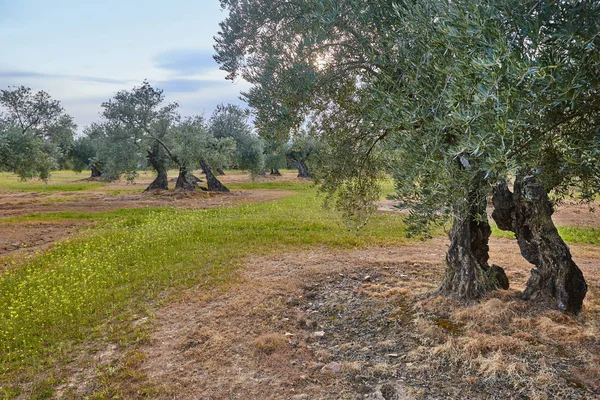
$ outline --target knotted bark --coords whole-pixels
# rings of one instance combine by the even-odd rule
[[[530,175],[525,177],[517,176],[514,187],[514,194],[510,192],[506,182],[500,183],[495,189],[493,199],[494,211],[492,216],[500,229],[514,232],[522,255],[529,262],[534,266],[522,297],[541,302],[552,308],[575,314],[581,312],[583,300],[587,291],[587,285],[581,271],[573,261],[569,249],[560,236],[551,218],[554,211],[553,206],[543,185],[536,182],[535,177]]]
[[[440,294],[455,296],[464,300],[471,300],[480,298],[490,291],[499,288],[508,289],[508,280],[504,271],[501,267],[494,265],[490,267],[488,263],[489,257],[489,248],[488,244],[491,233],[491,229],[487,220],[485,195],[480,188],[475,187],[462,207],[456,207],[453,225],[449,233],[450,245],[446,255],[446,271],[444,280],[440,289]]]
[[[293,155],[288,155],[288,157],[292,163],[297,167],[298,173],[297,177],[304,178],[310,178],[312,177],[309,170],[307,165],[304,160],[298,157],[294,157]]]
[[[208,163],[205,160],[201,159],[200,162],[201,167],[205,174],[208,188],[208,191],[229,192],[229,189],[222,184],[216,177],[212,171],[212,169]]]
[[[91,171],[91,175],[90,178],[99,178],[102,176],[102,172],[101,171],[97,166],[93,165],[90,166]]]
[[[153,182],[145,189],[145,191],[156,190],[168,190],[168,181],[167,170],[165,164],[161,158],[160,153],[160,148],[158,143],[155,143],[147,154],[147,159],[152,168],[157,172],[157,176]]]
[[[175,188],[181,190],[192,191],[198,188],[197,184],[198,180],[194,175],[189,172],[187,166],[181,166],[179,169],[179,174],[177,179]]]

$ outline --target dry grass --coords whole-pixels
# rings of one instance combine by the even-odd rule
[[[357,393],[365,393],[377,399],[390,383],[406,398],[510,398],[519,392],[531,399],[573,399],[594,396],[591,390],[600,387],[600,360],[599,317],[591,311],[597,309],[598,271],[593,267],[600,259],[600,254],[586,250],[585,271],[590,288],[583,315],[576,318],[554,311],[541,310],[534,304],[521,300],[515,290],[495,292],[476,304],[462,304],[453,299],[422,295],[433,292],[443,273],[443,266],[430,262],[444,251],[426,257],[429,243],[398,247],[336,252],[324,249],[248,259],[243,275],[227,292],[202,297],[192,291],[159,313],[157,328],[148,344],[141,348],[148,358],[130,372],[131,385],[146,390],[154,389],[154,398],[208,399],[257,398],[268,400],[287,398],[332,399],[357,399]],[[358,325],[341,326],[337,331],[329,328],[339,323],[346,310],[367,304],[374,314],[358,314],[368,318],[360,329],[378,330],[395,320],[394,336],[384,336],[384,332],[366,341],[361,339],[362,332],[344,332]],[[512,280],[526,279],[529,267],[509,264],[507,270]],[[335,313],[328,315],[319,303],[333,300]],[[391,314],[381,314],[382,320],[375,319],[376,310],[393,310]],[[420,263],[406,262],[417,256],[422,257]],[[320,339],[314,332],[325,330],[325,337]]]
[[[271,355],[275,353],[284,352],[288,349],[288,338],[282,334],[274,333],[270,333],[261,335],[254,340],[253,345],[258,355]]]

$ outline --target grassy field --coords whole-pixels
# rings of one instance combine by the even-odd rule
[[[0,227],[66,221],[94,222],[94,227],[69,239],[58,242],[50,249],[20,260],[17,267],[4,269],[0,276],[0,398],[13,398],[20,395],[35,398],[50,398],[67,376],[67,366],[87,349],[118,343],[125,346],[142,342],[148,338],[147,328],[137,322],[149,318],[160,305],[173,300],[187,288],[225,289],[236,280],[239,268],[247,257],[255,255],[265,256],[312,249],[353,249],[408,243],[402,213],[376,213],[369,224],[358,232],[349,230],[336,212],[322,208],[322,199],[309,181],[250,181],[242,174],[228,172],[228,186],[235,191],[285,191],[286,195],[279,200],[200,210],[189,210],[172,207],[150,207],[96,211],[65,211],[41,213],[32,212],[0,219]],[[68,203],[70,192],[102,193],[108,197],[143,190],[143,185],[128,186],[82,181],[83,177],[69,172],[56,172],[49,182],[22,182],[13,176],[0,172],[0,194],[37,192],[51,195],[44,202]],[[600,229],[562,226],[558,229],[568,243],[600,244]],[[493,227],[493,238],[511,238],[515,236]],[[394,187],[386,181],[383,194],[390,194]]]
[[[39,372],[52,370],[69,359],[82,342],[97,339],[121,342],[135,340],[139,333],[132,329],[132,322],[149,314],[146,310],[178,290],[196,285],[211,287],[224,284],[234,278],[236,270],[244,256],[319,246],[350,248],[379,244],[403,243],[405,233],[401,216],[376,216],[366,229],[358,233],[349,231],[332,211],[324,211],[309,183],[249,183],[231,187],[292,190],[294,194],[277,202],[250,204],[236,207],[196,211],[179,210],[170,208],[121,210],[102,213],[71,213],[33,214],[7,219],[12,222],[73,218],[107,221],[79,237],[59,243],[52,249],[0,277],[0,350],[1,392],[5,398],[16,394],[21,390],[10,382],[26,381]],[[61,380],[58,374],[47,378],[51,383]]]

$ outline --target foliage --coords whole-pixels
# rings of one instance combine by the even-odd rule
[[[114,175],[118,176],[131,171],[132,161],[135,157],[136,153],[145,155],[150,165],[159,173],[166,170],[169,161],[176,161],[168,145],[168,137],[172,126],[178,118],[176,111],[178,105],[174,103],[163,105],[164,95],[162,90],[153,88],[148,81],[144,81],[141,86],[135,87],[130,91],[120,91],[110,100],[102,104],[104,118],[107,123],[107,136],[118,138],[118,143],[128,144],[125,149],[118,145],[107,145],[107,168],[114,171]],[[134,147],[138,148],[136,152],[132,151]],[[114,143],[110,138],[109,142]],[[136,165],[133,170],[137,169]]]
[[[491,2],[429,0],[424,2],[335,0],[282,1],[221,0],[222,6],[230,12],[216,40],[216,58],[232,79],[239,75],[254,85],[244,96],[256,113],[256,124],[262,134],[285,136],[309,120],[318,128],[314,131],[326,144],[329,163],[323,174],[326,190],[341,190],[347,210],[361,210],[364,199],[374,199],[375,181],[385,167],[395,176],[399,198],[412,209],[414,222],[422,228],[449,213],[458,215],[470,206],[464,203],[470,182],[483,185],[482,196],[492,184],[525,168],[532,168],[549,189],[565,192],[577,184],[589,198],[598,190],[598,106],[599,77],[598,2],[592,1],[539,2],[510,0]]]
[[[235,143],[235,151],[228,165],[230,167],[245,170],[249,170],[255,175],[261,173],[264,168],[264,145],[260,138],[253,133],[251,127],[248,123],[249,112],[235,105],[230,104],[224,105],[222,104],[217,106],[208,123],[208,130],[216,139],[227,138],[232,139]]]
[[[71,147],[76,126],[70,116],[65,113],[59,101],[52,100],[49,94],[43,91],[35,93],[29,88],[22,86],[0,90],[0,169],[11,171],[17,174],[23,179],[29,179],[37,176],[47,181],[51,170],[65,164]]]
[[[23,133],[13,126],[5,126],[0,128],[0,168],[6,171],[10,171],[17,174],[22,179],[30,179],[36,176],[44,180],[48,179],[52,170],[58,167],[57,161],[55,155],[55,149],[41,138],[31,133]]]
[[[206,126],[204,118],[197,116],[183,119],[180,123],[173,127],[171,141],[173,144],[173,152],[181,163],[187,165],[190,170],[195,169],[199,166],[199,160],[203,159],[213,168],[225,168],[236,149],[236,142],[231,138],[224,137],[220,138],[215,137]]]
[[[286,151],[287,147],[285,142],[281,140],[277,140],[276,138],[263,138],[264,144],[265,144],[264,157],[265,158],[264,163],[265,169],[269,171],[274,173],[286,167],[287,165]]]

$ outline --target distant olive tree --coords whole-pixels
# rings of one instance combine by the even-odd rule
[[[262,140],[257,135],[253,133],[251,125],[248,123],[249,111],[235,105],[229,104],[225,105],[221,104],[216,108],[208,122],[208,130],[216,139],[229,138],[235,142],[236,146],[231,158],[228,163],[228,167],[245,170],[250,170],[253,175],[262,173],[264,169],[264,145]]]
[[[48,93],[41,91],[34,93],[30,88],[19,86],[0,90],[0,168],[17,174],[23,179],[28,179],[37,176],[42,179],[48,179],[52,170],[64,166],[69,154],[76,128],[72,118],[65,113],[59,101],[52,99]]]
[[[116,129],[121,128],[129,138],[129,142],[138,146],[140,152],[145,154],[148,165],[156,172],[157,176],[153,182],[145,190],[168,190],[167,170],[169,161],[175,161],[169,147],[166,142],[170,129],[178,117],[176,110],[178,106],[175,102],[164,105],[164,96],[162,90],[153,88],[148,81],[144,81],[141,86],[135,87],[130,91],[120,91],[110,100],[102,104],[104,119]]]
[[[179,176],[176,184],[176,188],[192,190],[198,187],[199,180],[191,172],[199,166],[205,174],[207,185],[206,191],[215,191],[226,192],[230,190],[218,180],[212,170],[219,169],[225,166],[236,150],[236,142],[230,138],[217,138],[208,130],[202,117],[197,116],[183,119],[172,130],[173,152],[178,161],[180,168]]]

